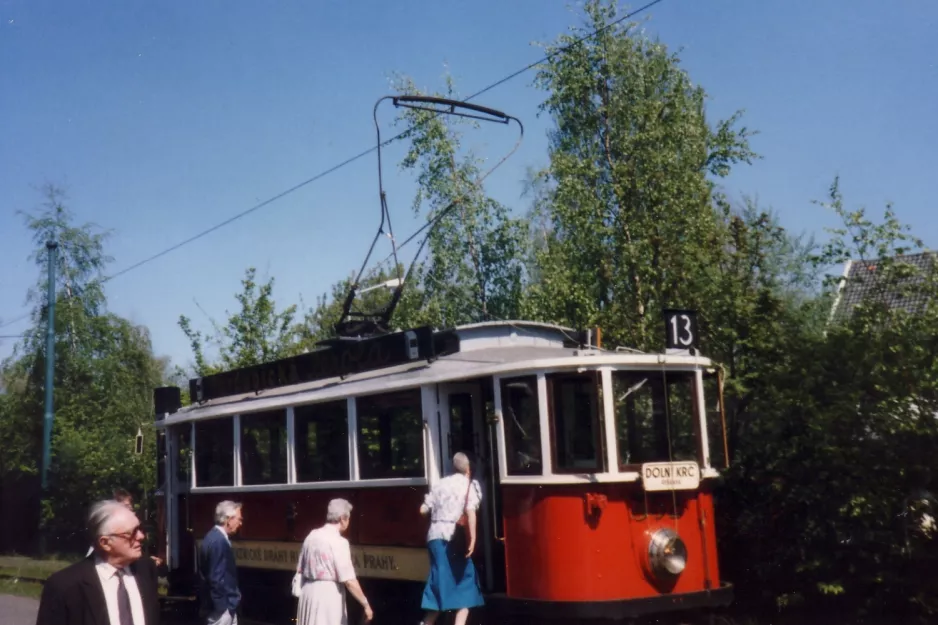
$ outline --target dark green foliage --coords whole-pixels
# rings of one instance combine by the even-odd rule
[[[871,300],[854,308],[849,316],[827,326],[825,334],[787,333],[800,339],[788,345],[787,367],[761,367],[756,375],[764,384],[747,409],[747,427],[740,439],[735,467],[730,471],[725,489],[722,530],[728,571],[734,571],[750,603],[835,609],[843,612],[896,617],[938,612],[936,577],[928,573],[938,564],[938,533],[922,512],[938,519],[938,504],[927,495],[936,491],[934,460],[938,447],[938,367],[933,354],[938,347],[938,276],[932,271],[918,275],[917,288],[928,303],[924,311],[914,314]],[[833,238],[813,259],[813,265],[823,268],[850,258],[872,262],[882,274],[877,288],[889,290],[918,270],[896,259],[916,245],[888,209],[881,225],[867,220],[863,211],[847,212],[835,181],[829,206],[841,217],[845,228],[832,231]]]

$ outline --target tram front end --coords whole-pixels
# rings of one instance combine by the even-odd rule
[[[490,604],[499,615],[532,622],[618,621],[690,610],[710,610],[731,604],[734,588],[720,575],[713,496],[727,458],[721,379],[713,363],[689,350],[670,350],[663,354],[632,353],[609,359],[597,354],[597,365],[568,370],[546,369],[537,377],[501,379],[501,417],[506,453],[501,488],[506,580],[504,592],[492,594]]]

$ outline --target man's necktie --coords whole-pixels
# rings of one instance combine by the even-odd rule
[[[124,571],[117,571],[118,583],[118,615],[120,625],[134,625],[129,595],[124,583]]]

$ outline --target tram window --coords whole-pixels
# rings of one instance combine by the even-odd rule
[[[219,418],[210,420],[196,422],[195,426],[196,486],[202,487],[215,486],[233,486],[233,424],[231,418]]]
[[[423,425],[420,390],[413,390],[357,398],[359,471],[361,479],[373,479],[403,477],[424,477]]]
[[[284,410],[240,415],[240,450],[242,485],[270,484],[285,484],[287,480],[287,447],[286,414]]]
[[[501,396],[507,459],[506,470],[509,475],[542,475],[542,459],[537,382],[536,375],[501,380]]]
[[[708,436],[711,466],[715,468],[728,468],[729,464],[727,460],[723,409],[719,386],[718,373],[704,373],[704,398],[706,409],[706,420]]]
[[[649,462],[657,462],[673,460],[698,460],[696,437],[697,426],[695,417],[694,376],[691,372],[613,372],[613,388],[619,461],[622,468]]]
[[[305,482],[349,480],[349,467],[347,413],[347,400],[336,401],[295,407],[295,441],[297,482]]]
[[[176,477],[179,484],[190,486],[191,462],[191,423],[171,427],[171,436],[173,436],[176,443]]]
[[[555,472],[599,472],[603,470],[601,447],[601,433],[598,404],[598,387],[600,381],[596,372],[585,374],[556,374],[548,376],[550,397],[553,461],[552,465]]]
[[[166,430],[157,430],[157,476],[156,483],[158,489],[163,490],[166,488],[167,445],[166,444]]]

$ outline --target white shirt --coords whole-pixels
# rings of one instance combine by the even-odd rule
[[[110,625],[120,625],[118,607],[118,593],[119,581],[117,576],[118,570],[97,556],[94,563],[104,592]],[[139,590],[134,577],[129,569],[125,569],[124,584],[130,600],[131,614],[134,625],[146,625],[142,602]]]
[[[440,480],[425,497],[424,506],[430,510],[431,516],[431,523],[428,531],[427,542],[437,539],[449,541],[455,532],[456,523],[465,511],[471,511],[478,510],[482,499],[481,488],[477,480],[472,480],[472,485],[470,489],[468,479],[464,474],[454,473]],[[469,490],[467,503],[467,487]]]
[[[301,574],[305,581],[331,581],[342,583],[356,578],[348,540],[342,536],[336,525],[328,523],[322,527],[312,530],[304,541],[298,563],[297,572]]]

